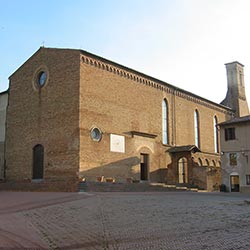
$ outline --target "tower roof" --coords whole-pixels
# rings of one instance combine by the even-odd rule
[[[228,65],[237,64],[241,65],[243,67],[245,66],[237,61],[232,61],[234,62],[226,63],[225,62],[226,67]]]

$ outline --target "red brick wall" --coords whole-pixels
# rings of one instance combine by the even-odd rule
[[[97,176],[113,177],[118,181],[125,181],[129,176],[140,180],[140,153],[149,154],[149,181],[156,181],[167,180],[161,175],[168,172],[160,170],[172,164],[172,158],[166,151],[173,145],[194,145],[194,113],[195,109],[199,110],[201,150],[199,156],[204,161],[209,152],[209,158],[218,160],[219,154],[214,154],[213,123],[213,116],[217,116],[219,122],[224,121],[229,114],[227,110],[201,98],[167,85],[162,84],[157,80],[111,62],[78,50],[41,49],[11,76],[9,105],[7,115],[6,164],[6,173],[9,180],[32,179],[32,148],[37,144],[42,144],[45,150],[44,175],[46,180],[65,179],[77,179],[78,175],[89,180],[95,180]],[[169,145],[162,145],[162,99],[167,99],[168,105]],[[110,134],[121,135],[125,137],[125,153],[110,152]],[[35,78],[40,68],[47,69],[49,76],[48,83],[39,91],[34,85]],[[90,136],[91,128],[96,126],[102,130],[103,136],[100,142],[93,141]],[[131,136],[130,131],[137,131],[157,136],[153,138],[139,136]],[[174,177],[166,182],[173,182]]]
[[[37,144],[42,144],[44,147],[44,179],[74,178],[78,170],[79,162],[79,51],[74,51],[50,49],[41,48],[10,77],[9,102],[7,113],[6,159],[6,174],[8,180],[20,180],[32,178],[32,168],[33,162],[32,149]],[[36,84],[36,78],[40,68],[46,69],[49,78],[47,84],[39,90]]]
[[[80,108],[80,175],[92,180],[97,176],[104,175],[110,177],[116,177],[118,180],[123,181],[128,177],[140,178],[140,153],[146,150],[149,155],[150,161],[150,180],[155,181],[163,179],[160,175],[160,168],[166,168],[171,162],[171,157],[166,151],[170,146],[177,145],[194,145],[194,112],[196,108],[199,111],[200,121],[200,129],[201,151],[212,154],[208,157],[215,159],[218,164],[219,154],[214,154],[214,127],[213,120],[215,115],[219,122],[224,121],[228,115],[228,111],[209,102],[181,91],[177,91],[173,88],[162,85],[150,78],[136,73],[132,70],[121,68],[116,65],[98,58],[92,58],[83,54],[84,59],[81,61]],[[162,145],[162,99],[167,99],[169,111],[169,141],[171,145],[166,146]],[[110,135],[111,133],[125,136],[126,144],[126,152],[123,154],[110,152]],[[99,127],[103,133],[103,139],[99,142],[95,142],[90,139],[90,129],[95,126]],[[136,136],[132,137],[125,133],[132,130],[157,135],[155,139]],[[200,156],[204,162],[207,157],[207,155]]]

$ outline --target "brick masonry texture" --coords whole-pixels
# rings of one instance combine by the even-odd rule
[[[55,50],[48,51],[43,49],[42,53],[38,53],[34,55],[10,77],[9,102],[7,114],[6,162],[6,171],[7,179],[13,180],[32,179],[32,149],[37,144],[41,144],[45,147],[44,167],[45,165],[44,177],[47,178],[74,178],[78,170],[79,158],[79,63],[79,58],[78,53],[65,51],[63,53],[59,53]],[[49,79],[47,84],[41,89],[37,89],[36,78],[40,69],[47,70]]]
[[[194,112],[197,108],[200,116],[200,133],[201,149],[203,153],[199,155],[205,165],[205,159],[208,159],[212,167],[212,160],[214,160],[219,168],[219,162],[220,156],[214,153],[214,128],[213,119],[215,115],[219,121],[224,121],[230,113],[228,110],[208,102],[202,102],[197,100],[197,98],[189,98],[182,94],[177,95],[170,89],[163,90],[150,83],[146,84],[146,80],[139,81],[135,81],[133,75],[128,76],[130,70],[119,71],[110,63],[107,70],[102,64],[98,65],[101,61],[92,62],[85,59],[81,64],[80,71],[80,167],[80,175],[90,180],[95,180],[96,176],[114,177],[118,181],[123,181],[129,176],[140,180],[140,154],[145,153],[150,155],[150,180],[153,181],[167,180],[169,182],[177,182],[176,163],[171,161],[171,156],[165,151],[173,145],[190,145],[194,144]],[[162,102],[165,98],[167,102],[169,118],[168,122],[169,132],[169,145],[165,147],[162,143]],[[110,134],[125,135],[126,145],[125,154],[114,153],[110,152]],[[99,127],[103,133],[103,137],[101,142],[93,142],[89,135],[89,130],[95,126]],[[132,137],[128,135],[128,131],[138,131],[158,135],[155,139],[136,136]],[[172,173],[173,178],[162,178],[161,170],[166,168],[167,165]],[[207,183],[206,168],[203,168],[204,182],[202,186],[207,189]],[[220,178],[220,170],[210,186],[210,189]],[[199,174],[192,179],[200,179],[201,170]],[[194,157],[197,169],[198,157]],[[191,175],[195,175],[194,171]],[[211,154],[204,154],[208,152]]]
[[[173,157],[166,151],[174,145],[194,145],[194,111],[198,109],[200,121],[200,133],[201,153],[189,155],[189,167],[188,178],[195,184],[207,189],[212,189],[214,184],[220,179],[220,156],[214,152],[214,127],[213,120],[216,115],[218,122],[225,121],[231,114],[229,109],[182,90],[140,73],[86,52],[78,50],[41,48],[29,59],[10,77],[9,104],[7,112],[6,149],[6,172],[7,180],[30,180],[32,176],[32,167],[33,161],[32,150],[35,145],[40,144],[44,145],[44,180],[64,180],[68,179],[77,181],[78,177],[93,181],[98,176],[113,177],[119,182],[125,182],[127,178],[140,179],[140,154],[149,154],[149,180],[155,182],[163,181],[170,183],[178,183],[177,163],[178,159]],[[162,102],[165,98],[168,104],[168,127],[169,145],[162,145]],[[110,134],[121,135],[125,137],[125,153],[110,152]],[[36,83],[37,74],[42,70],[48,72],[48,83],[39,90]],[[93,127],[99,127],[103,133],[101,142],[94,142],[90,136],[90,132]],[[152,138],[135,135],[131,136],[130,131],[136,131],[157,136]],[[210,167],[215,167],[214,175],[207,176],[208,166],[205,160],[209,161]],[[199,166],[199,157],[203,164]]]

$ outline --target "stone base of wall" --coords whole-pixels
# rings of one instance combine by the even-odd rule
[[[246,193],[250,194],[250,186],[241,186],[240,189],[241,194],[242,193]]]
[[[24,191],[45,192],[77,192],[78,190],[78,179],[74,180],[51,180],[31,181],[30,180],[24,181],[10,181],[0,182],[0,191]]]

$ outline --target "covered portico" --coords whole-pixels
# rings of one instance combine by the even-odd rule
[[[211,191],[216,190],[216,187],[219,187],[221,175],[219,164],[219,156],[216,154],[209,154],[201,151],[197,146],[193,145],[185,145],[179,146],[172,147],[166,151],[171,157],[171,162],[168,166],[168,170],[167,183],[184,186],[194,186]],[[170,183],[173,179],[175,182]]]

